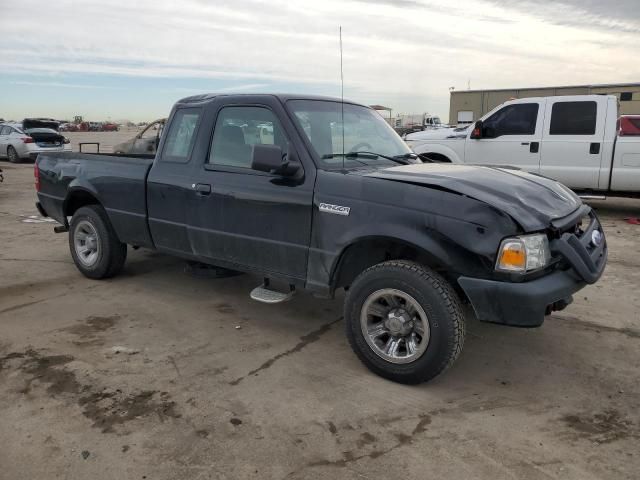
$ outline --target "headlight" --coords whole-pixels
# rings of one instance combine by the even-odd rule
[[[550,257],[549,244],[546,235],[542,234],[533,234],[504,239],[501,243],[495,268],[499,271],[523,273],[529,271],[539,269],[544,267],[549,263]]]

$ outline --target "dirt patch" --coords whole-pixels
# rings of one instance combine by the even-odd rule
[[[13,352],[8,354],[1,357],[0,358],[0,370],[4,369],[7,364],[12,360],[17,359],[21,359],[25,357],[24,353]]]
[[[620,439],[633,438],[640,439],[640,428],[635,423],[628,419],[623,417],[617,410],[610,409],[601,413],[580,415],[564,415],[561,420],[572,430],[571,436],[575,438],[581,438],[600,443],[610,443]]]
[[[358,448],[362,448],[367,445],[372,444],[376,442],[376,437],[370,433],[369,432],[365,432],[360,435],[360,437],[356,442],[356,444]]]
[[[120,315],[112,315],[110,316],[90,316],[79,323],[75,325],[61,329],[61,331],[75,335],[78,338],[72,341],[74,345],[80,346],[103,345],[105,341],[98,335],[113,328],[121,318]]]
[[[10,361],[18,359],[21,360],[20,364],[18,368],[28,376],[23,387],[18,392],[25,394],[30,393],[33,382],[37,381],[42,384],[47,384],[47,392],[52,395],[64,393],[76,393],[80,392],[81,387],[73,373],[63,368],[57,368],[69,363],[75,359],[70,355],[42,355],[34,349],[28,349],[25,353],[16,352],[10,353],[0,358],[0,371],[8,366]]]
[[[161,422],[169,418],[179,418],[175,402],[171,400],[168,393],[149,390],[131,393],[120,390],[97,389],[94,382],[84,385],[77,379],[76,373],[64,367],[75,359],[70,355],[44,355],[34,349],[29,349],[24,352],[13,352],[0,357],[0,370],[14,369],[24,374],[24,386],[17,391],[22,394],[28,394],[36,384],[47,385],[46,391],[53,396],[68,394],[75,397],[78,405],[82,408],[83,415],[93,421],[92,427],[100,428],[103,433],[114,433],[114,426],[123,424],[137,418],[156,415]]]
[[[118,389],[114,391],[105,390],[81,397],[77,403],[83,407],[83,414],[93,421],[92,427],[100,428],[103,433],[114,433],[114,425],[120,425],[140,417],[152,415],[157,415],[161,422],[169,418],[177,418],[181,417],[176,411],[176,403],[170,400],[167,392],[148,391],[132,394],[128,394]]]
[[[406,424],[403,428],[408,431],[411,431],[411,434],[389,431],[387,435],[379,438],[367,431],[362,432],[355,441],[356,449],[341,452],[341,458],[333,460],[328,459],[324,459],[308,463],[306,467],[326,466],[345,467],[349,464],[365,458],[375,459],[391,452],[401,447],[413,444],[417,436],[423,433],[427,430],[427,426],[431,424],[431,416],[427,415],[420,415],[416,424],[412,428],[408,429]],[[414,419],[399,417],[391,417],[383,419],[379,419],[378,424],[388,426],[397,422],[412,422]],[[329,426],[329,430],[336,439],[336,443],[343,443],[344,438],[337,438],[340,433],[332,422],[326,422]],[[342,430],[353,430],[353,428],[342,428]]]
[[[219,303],[215,305],[216,310],[220,313],[223,314],[231,314],[235,313],[235,308],[232,306],[226,303]]]
[[[310,344],[317,342],[324,334],[328,332],[333,325],[341,320],[343,318],[341,317],[323,325],[317,329],[305,335],[300,337],[300,341],[292,348],[276,355],[265,362],[260,366],[247,374],[228,383],[233,386],[237,385],[247,377],[257,375],[258,373],[271,367],[276,361],[300,351]]]

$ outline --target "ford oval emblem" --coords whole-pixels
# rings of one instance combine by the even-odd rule
[[[596,247],[600,246],[601,242],[602,244],[603,237],[602,233],[598,230],[594,230],[592,233],[591,238],[591,243]]]

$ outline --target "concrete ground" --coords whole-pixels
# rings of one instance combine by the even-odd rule
[[[540,329],[525,330],[480,323],[470,317],[465,350],[453,368],[428,384],[413,387],[397,385],[373,375],[359,363],[346,342],[341,314],[342,300],[320,300],[301,294],[288,303],[270,306],[250,301],[248,293],[260,280],[250,275],[215,280],[185,275],[181,261],[148,251],[131,251],[123,274],[109,281],[91,281],[80,275],[70,260],[66,235],[52,233],[53,224],[37,218],[31,166],[2,163],[6,179],[0,186],[0,479],[142,479],[271,478],[304,479],[338,478],[469,479],[636,479],[640,477],[640,260],[640,227],[624,223],[623,217],[640,216],[640,201],[609,200],[595,204],[604,222],[610,246],[609,266],[600,282],[581,291],[567,310],[549,317]]]

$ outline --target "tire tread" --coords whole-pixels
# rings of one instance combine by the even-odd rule
[[[448,353],[441,361],[437,368],[426,371],[417,371],[412,375],[405,378],[391,378],[396,381],[412,384],[426,382],[447,370],[458,358],[463,348],[466,331],[465,315],[459,297],[450,284],[439,274],[425,266],[412,261],[404,260],[390,260],[372,266],[365,270],[354,280],[353,284],[375,272],[392,270],[408,272],[429,284],[439,295],[452,323],[453,335],[449,338]],[[350,333],[348,317],[349,312],[345,311],[345,316],[347,328],[347,336],[351,347],[365,365],[370,366],[368,360],[360,351],[355,336]],[[349,306],[353,289],[349,289],[345,304]]]
[[[69,241],[71,252],[77,267],[85,276],[95,279],[100,279],[111,278],[120,272],[124,265],[127,255],[127,245],[120,241],[111,223],[105,210],[101,205],[91,204],[80,208],[75,213],[71,221],[72,227],[69,233]],[[83,216],[90,217],[97,217],[99,223],[94,226],[99,230],[104,230],[98,233],[106,233],[106,237],[103,246],[103,254],[104,264],[92,270],[86,269],[75,260],[73,240],[73,221]]]

